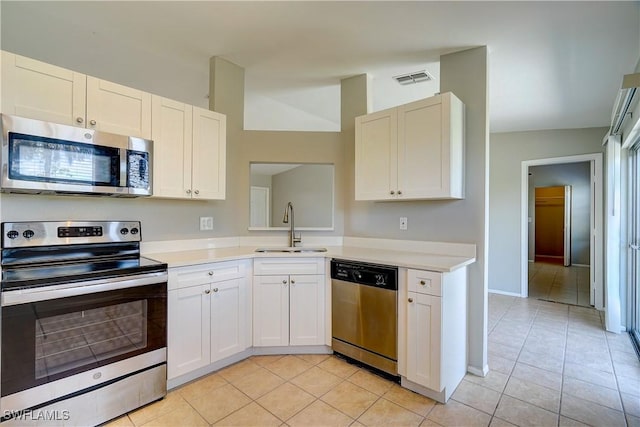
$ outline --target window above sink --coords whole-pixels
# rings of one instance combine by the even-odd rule
[[[334,230],[334,164],[288,163],[250,163],[250,174],[250,219],[249,230],[288,230],[289,226],[283,222],[283,214],[288,202],[291,202],[295,210],[295,230]]]

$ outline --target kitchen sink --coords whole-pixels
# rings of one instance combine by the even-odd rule
[[[298,253],[319,252],[326,252],[327,250],[326,248],[308,247],[281,247],[275,248],[259,248],[255,250],[256,252],[267,253]]]

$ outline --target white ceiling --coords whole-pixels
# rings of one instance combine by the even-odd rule
[[[425,2],[371,1],[227,2],[211,1],[119,2],[97,1],[68,2],[2,2],[2,48],[94,75],[104,74],[125,84],[133,73],[149,75],[145,90],[206,106],[205,94],[208,89],[208,59],[217,55],[245,68],[245,127],[251,129],[339,130],[339,81],[343,78],[367,72],[373,77],[373,111],[432,95],[439,90],[439,55],[485,44],[490,48],[490,119],[492,132],[523,130],[608,126],[613,103],[623,75],[633,72],[640,53],[640,7],[638,2]],[[434,82],[401,87],[390,79],[393,75],[426,69],[437,78]]]

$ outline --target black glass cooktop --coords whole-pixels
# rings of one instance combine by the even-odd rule
[[[75,262],[50,263],[35,265],[23,265],[2,268],[2,279],[1,284],[2,290],[10,290],[46,286],[59,284],[126,276],[145,273],[166,271],[167,265],[163,263],[144,257],[138,257],[127,259],[98,259],[94,261],[86,260]]]

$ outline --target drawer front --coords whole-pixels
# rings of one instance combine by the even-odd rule
[[[324,258],[263,258],[254,260],[254,275],[283,275],[296,274],[300,275],[313,274],[324,274]]]
[[[206,264],[185,267],[169,268],[169,289],[176,289],[199,285],[206,283],[214,283],[244,277],[244,264],[238,261],[223,262]]]
[[[408,292],[414,292],[436,296],[442,296],[442,273],[428,271],[408,269]]]

